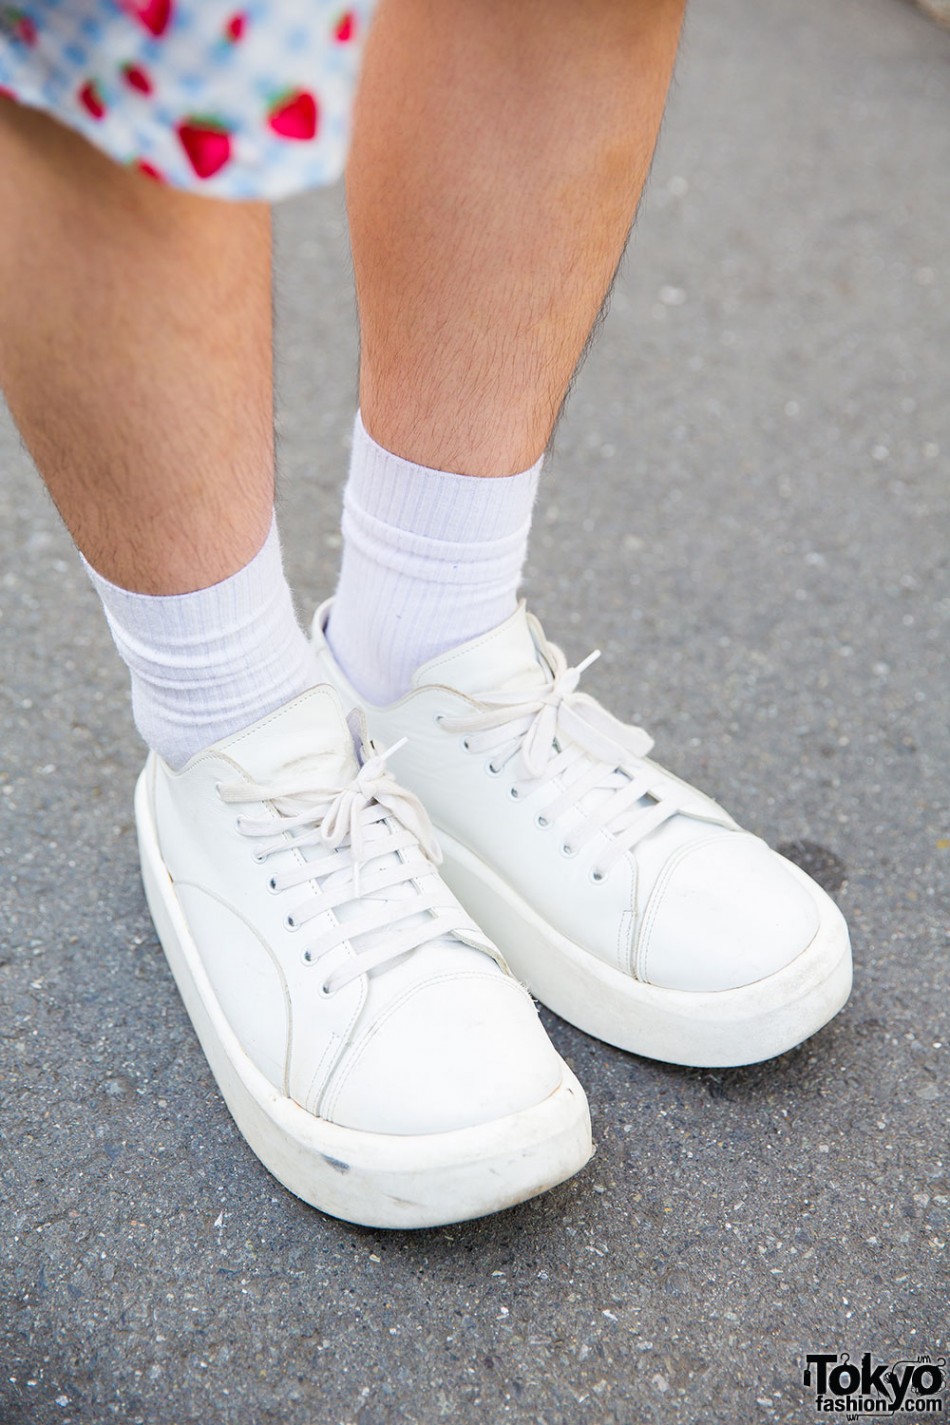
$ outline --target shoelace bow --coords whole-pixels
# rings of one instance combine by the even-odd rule
[[[544,804],[540,825],[551,825],[593,790],[609,793],[579,817],[571,829],[572,842],[561,849],[571,855],[602,829],[612,833],[612,844],[599,856],[600,880],[614,860],[681,809],[672,788],[653,766],[639,765],[653,747],[653,740],[643,728],[622,723],[588,694],[577,691],[581,674],[601,655],[598,649],[571,668],[559,646],[546,643],[542,651],[553,678],[544,687],[475,694],[479,709],[469,713],[439,717],[445,730],[476,734],[468,740],[472,751],[491,750],[490,769],[497,774],[516,758],[517,773],[511,793],[519,797],[534,794],[560,776],[563,792]]]
[[[279,819],[238,817],[239,831],[260,841],[254,856],[260,864],[278,853],[313,848],[323,852],[271,875],[268,884],[274,894],[310,883],[309,897],[284,918],[288,930],[297,930],[327,911],[349,906],[349,911],[309,942],[301,958],[313,965],[348,941],[355,953],[333,969],[321,988],[329,995],[363,974],[445,934],[458,933],[459,914],[440,881],[425,891],[415,881],[431,873],[442,858],[428,815],[419,799],[395,779],[385,763],[405,742],[404,738],[383,752],[364,745],[361,755],[371,750],[352,781],[337,787],[299,777],[258,783],[254,781],[219,784],[219,794],[226,804],[269,802],[279,814]],[[367,862],[386,859],[374,868],[362,902],[364,873]],[[362,948],[353,943],[366,936]],[[387,932],[380,944],[379,931]]]

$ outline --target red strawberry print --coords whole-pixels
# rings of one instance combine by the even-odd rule
[[[245,14],[238,12],[233,15],[228,21],[225,27],[225,37],[229,42],[236,43],[240,41],[244,36],[247,26],[247,18]]]
[[[191,116],[177,125],[177,134],[195,174],[202,179],[210,178],[227,164],[231,157],[231,137],[227,128],[216,119]]]
[[[142,23],[154,36],[159,37],[164,34],[172,18],[172,0],[122,0],[123,8]]]
[[[162,184],[166,182],[164,175],[153,165],[146,160],[140,159],[135,162],[134,167],[141,173],[152,180]]]
[[[122,66],[122,75],[128,85],[133,89],[145,95],[150,95],[153,91],[153,86],[150,76],[141,66],[133,63],[128,63]]]
[[[85,82],[79,91],[78,98],[80,103],[94,119],[100,120],[106,115],[106,106],[96,79],[90,79]]]
[[[314,139],[317,130],[318,114],[316,99],[309,91],[297,89],[283,94],[271,107],[267,122],[272,131],[284,138],[303,141]]]
[[[346,43],[353,39],[356,31],[356,17],[353,11],[346,11],[337,23],[334,33],[334,37],[337,42]]]
[[[33,20],[23,12],[15,9],[7,9],[5,19],[10,26],[14,37],[29,46],[34,46],[37,41],[37,29]]]

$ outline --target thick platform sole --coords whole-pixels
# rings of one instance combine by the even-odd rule
[[[423,1228],[454,1223],[494,1213],[531,1198],[572,1177],[593,1154],[589,1113],[583,1089],[565,1063],[560,1085],[547,1099],[531,1108],[480,1126],[432,1135],[385,1135],[355,1131],[315,1117],[278,1091],[247,1057],[220,1008],[160,853],[145,772],[136,786],[135,806],[144,888],[158,936],[212,1072],[237,1126],[258,1158],[289,1191],[322,1211],[352,1223],[379,1228]]]
[[[476,922],[498,946],[512,970],[538,1000],[573,1025],[616,1047],[663,1062],[692,1067],[734,1067],[770,1059],[802,1043],[834,1017],[848,1000],[852,981],[851,949],[847,927],[841,912],[828,895],[792,863],[786,865],[813,895],[820,918],[819,929],[810,945],[781,971],[744,987],[716,992],[685,992],[642,983],[610,966],[559,933],[528,905],[496,871],[438,827],[444,858],[440,873]]]

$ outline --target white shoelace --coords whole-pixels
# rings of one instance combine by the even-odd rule
[[[542,650],[553,677],[544,687],[474,694],[481,707],[471,713],[439,716],[445,730],[466,733],[465,744],[471,752],[490,752],[488,771],[497,776],[508,767],[512,780],[510,794],[517,799],[537,795],[559,778],[561,793],[543,804],[536,819],[541,827],[552,825],[572,810],[574,815],[561,848],[565,855],[574,855],[602,830],[610,833],[611,839],[591,873],[595,881],[603,880],[613,862],[681,809],[674,787],[657,768],[643,762],[654,742],[644,729],[622,723],[587,694],[576,691],[580,675],[600,655],[597,649],[575,667],[568,667],[562,650],[548,643]]]
[[[306,898],[289,910],[283,922],[289,931],[298,931],[329,910],[335,912],[328,927],[309,941],[300,958],[314,966],[348,942],[354,953],[331,970],[320,988],[328,996],[370,971],[444,935],[459,934],[459,909],[440,880],[423,890],[417,879],[432,876],[442,857],[428,817],[419,799],[397,782],[384,763],[405,739],[381,753],[371,744],[361,749],[362,765],[350,783],[336,787],[307,783],[306,777],[265,783],[243,782],[220,784],[218,793],[227,804],[270,802],[280,815],[279,821],[238,816],[238,829],[259,842],[254,858],[260,863],[294,849],[312,848],[310,857],[271,874],[268,889],[277,895],[297,887],[308,887]]]

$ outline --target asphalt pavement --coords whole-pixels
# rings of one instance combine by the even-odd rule
[[[542,1425],[815,1421],[816,1365],[803,1383],[808,1354],[926,1365],[949,1356],[948,914],[950,315],[950,35],[902,0],[694,0],[658,159],[608,320],[579,380],[544,478],[526,585],[535,608],[574,661],[601,647],[586,684],[618,713],[651,729],[660,758],[814,873],[839,901],[853,930],[856,988],[845,1012],[813,1040],[767,1065],[731,1071],[681,1071],[615,1052],[547,1015],[549,1031],[589,1092],[597,1154],[581,1176],[537,1201],[478,1224],[390,1235],[336,1223],[286,1194],[251,1155],[221,1102],[152,930],[138,876],[130,796],[143,753],[130,721],[125,677],[75,555],[7,417],[0,424],[0,1415],[2,1425],[384,1425],[444,1419]],[[339,556],[338,511],[355,390],[356,342],[341,192],[294,199],[278,216],[281,502],[288,565],[304,614],[332,588]]]

